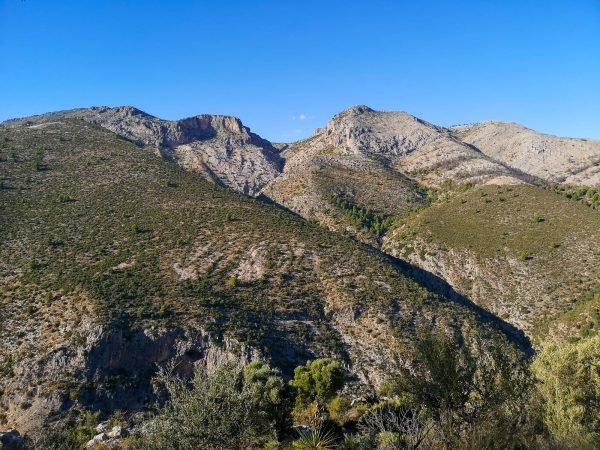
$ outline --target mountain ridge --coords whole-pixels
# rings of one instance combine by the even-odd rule
[[[71,119],[79,119],[97,124],[141,145],[148,146],[165,158],[177,162],[184,167],[199,174],[205,178],[237,191],[251,195],[256,193],[280,172],[282,162],[278,151],[271,143],[250,131],[237,117],[231,116],[202,114],[174,121],[163,120],[131,106],[113,107],[96,107],[63,111],[7,121],[3,124],[10,128],[22,126],[34,126],[58,120]]]
[[[507,331],[510,325],[473,305],[435,292],[414,278],[407,265],[353,239],[333,233],[288,212],[208,182],[101,127],[87,122],[63,120],[40,127],[0,128],[0,241],[0,305],[5,316],[0,332],[4,344],[0,350],[0,407],[4,420],[26,433],[60,421],[74,407],[111,412],[117,409],[142,410],[155,399],[149,382],[157,366],[180,357],[182,374],[190,374],[194,366],[213,367],[230,360],[267,359],[289,375],[297,365],[315,357],[336,357],[355,373],[357,390],[371,390],[384,379],[386,364],[399,344],[406,348],[402,356],[410,362],[412,337],[420,324],[463,335],[465,339],[503,339],[528,348],[527,338]]]
[[[368,156],[388,158],[395,162],[395,168],[426,184],[435,184],[450,176],[458,179],[474,177],[501,184],[518,182],[511,178],[525,180],[523,174],[542,179],[548,182],[592,186],[600,184],[600,141],[582,138],[566,138],[538,132],[514,122],[492,120],[446,127],[436,125],[403,111],[377,111],[365,105],[356,105],[338,113],[323,127],[315,129],[310,138],[287,144],[274,144],[252,132],[236,116],[201,114],[176,120],[164,120],[131,106],[78,108],[7,120],[1,123],[7,127],[42,124],[54,120],[77,118],[96,123],[140,144],[157,148],[158,152],[209,179],[245,194],[256,195],[283,172],[284,160],[280,157],[295,146],[325,135],[329,144],[350,147],[355,153],[358,148]],[[441,177],[431,173],[441,165],[454,166],[454,170],[447,170]],[[378,139],[372,140],[368,135],[376,135]],[[422,147],[421,153],[412,153]],[[360,120],[370,116],[373,120]]]

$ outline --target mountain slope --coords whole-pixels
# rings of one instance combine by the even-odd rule
[[[532,335],[538,319],[564,312],[573,301],[600,279],[600,216],[593,210],[526,182],[537,182],[534,178],[496,162],[489,156],[483,155],[475,146],[460,143],[456,128],[452,131],[431,125],[405,113],[377,112],[365,107],[355,107],[340,114],[311,138],[293,145],[281,154],[287,159],[283,173],[265,188],[263,193],[306,218],[314,218],[331,229],[350,233],[398,258],[403,259],[425,271],[421,276],[425,282],[433,282],[431,273],[451,284],[459,293]]]
[[[531,335],[538,334],[535,328],[544,317],[550,317],[569,309],[572,302],[583,293],[596,286],[600,277],[600,215],[590,208],[546,190],[526,185],[510,186],[484,186],[457,193],[447,201],[440,202],[398,222],[394,230],[385,237],[383,249],[443,278],[462,294]]]
[[[60,420],[69,411],[92,409],[109,412],[115,409],[142,410],[153,398],[149,380],[157,366],[175,360],[179,373],[190,373],[195,365],[213,366],[227,359],[263,356],[288,374],[298,364],[316,356],[333,356],[344,362],[364,387],[380,382],[390,353],[403,341],[403,358],[410,363],[412,336],[417,325],[442,328],[469,339],[504,339],[499,327],[507,325],[467,303],[459,303],[431,292],[410,278],[406,267],[373,249],[309,223],[282,210],[215,186],[98,126],[77,119],[0,130],[0,308],[2,315],[0,330],[0,417],[21,431],[34,430],[46,422]]]
[[[340,197],[378,214],[382,219],[408,211],[424,204],[426,187],[436,187],[450,180],[457,183],[480,184],[484,183],[515,184],[524,182],[522,175],[495,162],[475,149],[456,140],[447,129],[435,126],[403,112],[377,112],[365,106],[355,106],[337,115],[323,128],[316,131],[313,137],[291,145],[282,152],[285,162],[283,173],[263,189],[263,194],[306,218],[314,218],[333,229],[355,229],[331,204],[331,196]]]
[[[70,110],[11,120],[4,123],[6,127],[36,126],[64,119],[80,119],[97,124],[139,144],[151,147],[167,159],[176,161],[184,167],[222,185],[246,194],[253,195],[279,174],[282,162],[276,149],[267,141],[254,134],[235,117],[214,115],[200,115],[176,121],[169,121],[157,118],[135,108],[127,106],[114,108],[102,107]]]
[[[449,129],[456,138],[477,148],[490,157],[524,172],[549,181],[577,185],[595,186],[600,184],[600,141],[596,140],[565,138],[539,133],[514,123],[490,121],[472,125],[453,127]]]

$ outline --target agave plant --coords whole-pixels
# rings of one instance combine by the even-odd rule
[[[330,431],[326,431],[319,427],[318,428],[314,428],[309,431],[299,431],[300,437],[292,443],[292,448],[298,450],[331,450],[336,448],[336,442],[335,435]]]

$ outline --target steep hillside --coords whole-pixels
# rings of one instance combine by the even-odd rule
[[[572,302],[585,291],[595,286],[600,278],[600,215],[590,208],[543,189],[526,185],[510,186],[483,186],[454,194],[449,200],[440,202],[396,223],[396,228],[385,237],[384,250],[436,274],[446,280],[460,292],[481,306],[504,318],[529,334],[535,334],[535,328],[544,317],[550,317],[569,309]]]
[[[489,157],[537,177],[550,181],[575,185],[592,186],[600,185],[600,140],[565,138],[539,133],[515,123],[490,121],[472,125],[451,127],[452,133],[457,139],[474,146]]]
[[[365,106],[356,106],[337,115],[322,129],[317,130],[312,138],[292,145],[281,154],[286,160],[284,172],[264,189],[263,193],[277,202],[306,217],[315,218],[331,227],[339,229],[347,225],[337,217],[328,200],[331,195],[343,196],[384,216],[400,213],[424,203],[424,186],[438,186],[449,179],[459,182],[479,184],[483,183],[516,184],[523,182],[519,173],[510,170],[474,149],[456,140],[447,129],[435,126],[403,112],[377,112]]]
[[[455,302],[425,289],[407,275],[411,269],[373,249],[312,224],[286,211],[220,188],[98,126],[79,120],[63,121],[0,129],[0,341],[0,420],[25,432],[80,410],[142,409],[153,399],[149,381],[157,366],[177,357],[180,372],[189,373],[195,364],[213,366],[227,358],[248,359],[261,355],[289,374],[294,366],[316,356],[333,356],[344,362],[364,387],[380,382],[390,352],[402,341],[408,349],[417,323],[455,331],[466,339],[502,337],[498,327],[511,328],[466,302]],[[402,355],[409,364],[411,353]]]
[[[242,193],[253,195],[279,174],[282,162],[276,149],[267,141],[254,134],[235,117],[204,114],[176,121],[163,120],[132,107],[127,106],[114,108],[100,107],[63,111],[7,121],[3,124],[8,127],[34,126],[65,119],[80,119],[97,124],[139,144],[151,147],[167,159],[176,161],[187,169],[199,173],[205,178]]]
[[[361,240],[377,247],[424,270],[414,274],[427,283],[438,283],[432,274],[449,283],[464,296],[532,335],[537,320],[564,312],[575,299],[596,282],[600,273],[600,216],[592,209],[539,187],[535,178],[495,162],[472,145],[459,142],[457,127],[452,131],[429,124],[405,113],[377,112],[365,107],[355,107],[340,114],[311,138],[293,145],[283,151],[286,163],[283,173],[265,188],[263,193],[306,218],[313,218],[331,229],[353,234]],[[586,192],[581,202],[593,207],[597,204],[595,191]],[[564,197],[581,198],[580,192],[561,189]]]

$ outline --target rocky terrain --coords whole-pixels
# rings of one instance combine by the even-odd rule
[[[318,129],[310,143],[311,149],[302,151],[304,158],[316,156],[326,149],[335,149],[334,154],[341,158],[348,156],[360,156],[382,163],[385,167],[407,175],[419,176],[420,181],[427,185],[437,185],[449,177],[459,181],[469,181],[479,184],[489,182],[505,182],[518,176],[485,155],[455,139],[446,129],[436,126],[403,112],[375,111],[365,106],[355,106],[337,115],[322,129]]]
[[[386,215],[398,214],[423,204],[427,187],[436,187],[449,179],[462,183],[482,184],[489,183],[522,183],[524,177],[519,172],[510,169],[454,138],[448,130],[435,126],[403,112],[377,112],[365,106],[356,106],[336,115],[324,128],[316,130],[312,138],[291,145],[282,152],[286,165],[281,175],[264,188],[263,194],[307,218],[316,219],[333,229],[345,229],[347,225],[327,198],[332,195],[347,197],[358,205]]]
[[[573,185],[595,186],[600,184],[600,140],[565,138],[539,133],[515,123],[491,121],[470,125],[451,127],[451,133],[459,140],[475,147],[488,156],[509,166],[545,180]]]
[[[536,327],[544,320],[569,309],[574,300],[585,292],[598,286],[600,277],[600,218],[597,211],[537,187],[522,184],[514,186],[485,186],[455,193],[446,201],[438,202],[414,215],[398,220],[394,228],[384,238],[383,251],[406,260],[447,281],[458,291],[474,302],[506,320],[533,337],[544,338]]]
[[[374,249],[321,228],[283,210],[218,187],[96,125],[81,121],[65,120],[38,126],[10,127],[0,131],[0,163],[2,186],[0,193],[0,306],[3,318],[0,330],[0,405],[3,424],[28,434],[48,423],[59,423],[68,414],[90,408],[108,413],[117,409],[142,410],[153,401],[150,379],[157,366],[176,359],[183,374],[199,363],[209,367],[231,358],[246,360],[260,355],[289,375],[295,366],[317,356],[334,356],[354,372],[357,385],[367,390],[381,381],[390,351],[396,351],[402,342],[403,356],[410,362],[410,338],[417,323],[464,332],[464,338],[507,339],[526,350],[529,344],[506,323],[471,304],[442,295],[411,278],[409,268]]]
[[[525,355],[546,335],[572,336],[597,333],[600,268],[600,219],[596,187],[553,190],[548,182],[598,186],[598,142],[548,137],[512,124],[487,123],[451,128],[438,127],[404,112],[380,112],[359,105],[342,112],[308,139],[290,144],[272,144],[254,134],[235,117],[203,115],[177,121],[162,120],[131,107],[78,109],[7,121],[0,128],[0,286],[0,427],[30,433],[91,409],[107,415],[120,408],[143,415],[156,399],[150,381],[158,366],[176,362],[178,372],[188,376],[196,365],[210,369],[228,360],[266,359],[289,377],[297,365],[326,355],[341,361],[353,377],[351,385],[356,392],[370,392],[382,382],[392,354],[410,366],[415,329],[420,325],[454,332],[465,342],[503,340]]]
[[[596,285],[600,274],[600,221],[597,213],[544,189],[545,181],[575,180],[578,175],[595,173],[595,142],[547,137],[518,126],[514,134],[496,123],[450,128],[437,127],[405,113],[375,111],[359,105],[339,114],[309,139],[293,144],[281,154],[286,160],[284,172],[263,190],[264,194],[306,218],[314,219],[333,230],[351,234],[450,283],[458,292],[532,335],[537,320],[560,313],[581,294]],[[476,135],[491,127],[504,130],[502,135],[491,134],[486,142],[507,148],[518,142],[511,154],[522,156],[514,160],[499,157]],[[542,154],[547,165],[540,164],[524,150],[533,140]],[[570,166],[561,163],[567,159],[574,163]],[[594,177],[584,179],[595,185]]]
[[[176,121],[162,120],[129,106],[114,108],[100,107],[72,110],[45,114],[24,119],[10,120],[3,124],[8,127],[31,126],[40,126],[60,120],[71,119],[80,119],[97,124],[141,145],[148,146],[167,159],[175,161],[187,169],[200,174],[205,178],[236,191],[251,195],[256,193],[279,174],[282,162],[276,149],[267,141],[254,134],[235,117],[204,114]]]

